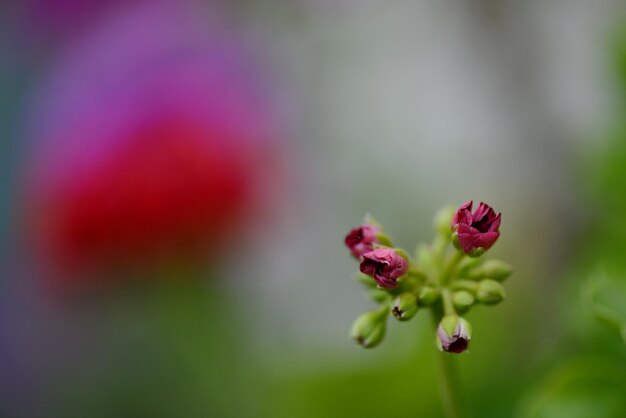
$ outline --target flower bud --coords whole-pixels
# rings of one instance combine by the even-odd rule
[[[386,311],[381,313],[381,311],[376,310],[364,313],[355,320],[350,331],[350,337],[354,339],[359,344],[365,348],[371,348],[376,346],[383,340],[386,330]]]
[[[410,319],[416,314],[418,310],[417,299],[416,295],[407,292],[398,296],[395,301],[391,311],[394,317],[401,321],[405,321]]]
[[[457,353],[461,353],[467,350],[471,337],[471,326],[468,321],[455,315],[450,315],[443,318],[439,325],[437,334],[439,346],[442,351]]]
[[[475,213],[471,213],[473,202],[469,201],[460,206],[457,210],[452,219],[451,226],[453,233],[453,244],[467,254],[473,257],[479,257],[494,244],[499,237],[499,229],[501,221],[501,214],[496,214],[493,209],[482,201],[474,212]]]
[[[468,311],[474,303],[475,299],[473,294],[465,290],[461,290],[453,293],[453,303],[456,311],[460,313],[464,313]]]
[[[408,264],[407,260],[398,254],[395,250],[387,248],[378,248],[363,255],[362,261],[360,265],[360,271],[365,274],[372,276],[381,287],[392,289],[397,287],[397,279],[406,274],[408,270]]]
[[[457,270],[457,275],[460,277],[470,277],[471,273],[482,261],[482,259],[471,257],[464,257],[459,263]]]
[[[509,277],[512,273],[512,269],[511,266],[504,262],[499,260],[487,260],[480,268],[470,274],[470,278],[478,279],[489,278],[498,281],[502,281]]]
[[[346,236],[344,242],[349,249],[353,256],[358,258],[364,254],[374,249],[374,245],[377,241],[377,235],[381,232],[381,228],[374,225],[365,224],[351,230]]]
[[[486,279],[479,282],[477,293],[477,297],[478,301],[484,304],[490,305],[494,305],[502,301],[505,297],[505,292],[503,286],[498,282],[494,280]]]
[[[439,299],[440,295],[439,290],[429,286],[425,286],[421,288],[418,298],[418,303],[422,306],[428,306],[432,304]]]

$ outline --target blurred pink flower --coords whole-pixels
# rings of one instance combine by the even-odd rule
[[[86,277],[81,273],[174,262],[200,262],[209,253],[237,234],[256,213],[272,204],[278,170],[278,141],[282,136],[268,84],[260,74],[259,61],[254,61],[234,32],[215,16],[184,2],[155,2],[124,8],[94,28],[89,36],[79,40],[60,56],[32,102],[32,137],[27,194],[29,211],[27,217],[37,244],[46,258],[62,268],[64,278]]]

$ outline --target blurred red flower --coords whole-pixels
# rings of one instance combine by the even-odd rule
[[[79,40],[59,57],[31,103],[32,114],[27,216],[38,247],[64,279],[72,281],[98,273],[171,263],[202,263],[207,254],[220,247],[252,220],[257,212],[270,204],[275,190],[280,132],[270,87],[260,75],[259,61],[253,61],[235,32],[214,18],[199,19],[200,13],[185,3],[159,2],[124,8],[95,28],[87,38]]]

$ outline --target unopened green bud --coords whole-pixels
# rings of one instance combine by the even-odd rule
[[[393,247],[393,244],[391,238],[386,234],[381,232],[377,234],[376,233],[376,238],[379,243],[383,246],[389,247]]]
[[[502,301],[505,297],[505,292],[503,287],[499,282],[490,279],[486,279],[479,282],[477,293],[477,297],[478,301],[484,304],[491,305],[497,304]]]
[[[498,260],[488,260],[478,269],[477,273],[482,275],[481,279],[482,278],[487,278],[492,279],[498,281],[502,281],[509,277],[512,273],[512,269],[510,265],[502,261]]]
[[[429,286],[425,286],[421,288],[418,298],[418,303],[423,306],[428,306],[432,304],[440,298],[440,294],[439,290]]]
[[[371,299],[377,302],[381,303],[388,299],[390,295],[386,290],[379,288],[372,288],[374,289],[369,289],[368,292],[367,292]]]
[[[354,339],[359,344],[365,348],[372,348],[379,344],[384,338],[386,330],[386,311],[381,313],[381,311],[376,310],[364,313],[355,320],[350,331],[350,337]]]
[[[413,293],[406,292],[402,294],[397,297],[391,310],[393,316],[399,320],[404,321],[411,319],[418,311],[417,298]]]
[[[475,299],[473,294],[464,290],[454,292],[453,297],[453,303],[456,311],[460,313],[464,313],[468,311],[474,303]]]
[[[452,206],[445,206],[439,210],[436,214],[434,218],[434,226],[437,232],[448,239],[452,233],[451,228],[451,224],[453,216],[455,212],[455,208]]]
[[[481,258],[464,257],[459,263],[457,269],[457,273],[458,277],[471,277],[473,278],[472,274],[472,270],[479,266],[483,261]]]

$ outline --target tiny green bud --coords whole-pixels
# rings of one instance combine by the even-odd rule
[[[376,287],[378,288],[373,288],[368,290],[368,294],[372,300],[381,303],[388,299],[390,295],[386,290]]]
[[[428,306],[432,304],[440,298],[440,294],[439,290],[429,286],[425,286],[421,288],[418,298],[418,303],[423,306]]]
[[[512,269],[510,265],[502,261],[498,260],[487,260],[478,270],[479,273],[482,274],[482,278],[487,278],[499,281],[502,281],[509,277],[512,273]]]
[[[484,304],[491,305],[497,304],[502,301],[505,297],[505,292],[503,287],[499,282],[490,279],[486,279],[479,282],[477,293],[477,297],[478,301]]]
[[[452,206],[445,206],[439,210],[436,214],[434,218],[434,226],[437,232],[448,239],[452,235],[451,228],[451,223],[456,209]]]
[[[379,344],[384,338],[386,330],[386,311],[382,313],[378,310],[375,310],[364,313],[355,320],[350,331],[350,337],[354,339],[359,344],[365,348],[372,348]]]
[[[393,247],[393,244],[391,238],[386,234],[382,232],[379,232],[376,236],[377,241],[383,246],[389,247]]]
[[[412,293],[407,292],[402,294],[397,297],[391,310],[394,317],[401,321],[405,321],[410,319],[418,312],[417,297]]]
[[[469,276],[473,278],[470,272],[481,264],[483,260],[479,258],[465,257],[459,262],[457,269],[457,275],[460,277],[467,277]]]
[[[471,292],[463,290],[453,293],[453,303],[456,310],[460,313],[464,313],[468,311],[474,303],[475,299]]]

